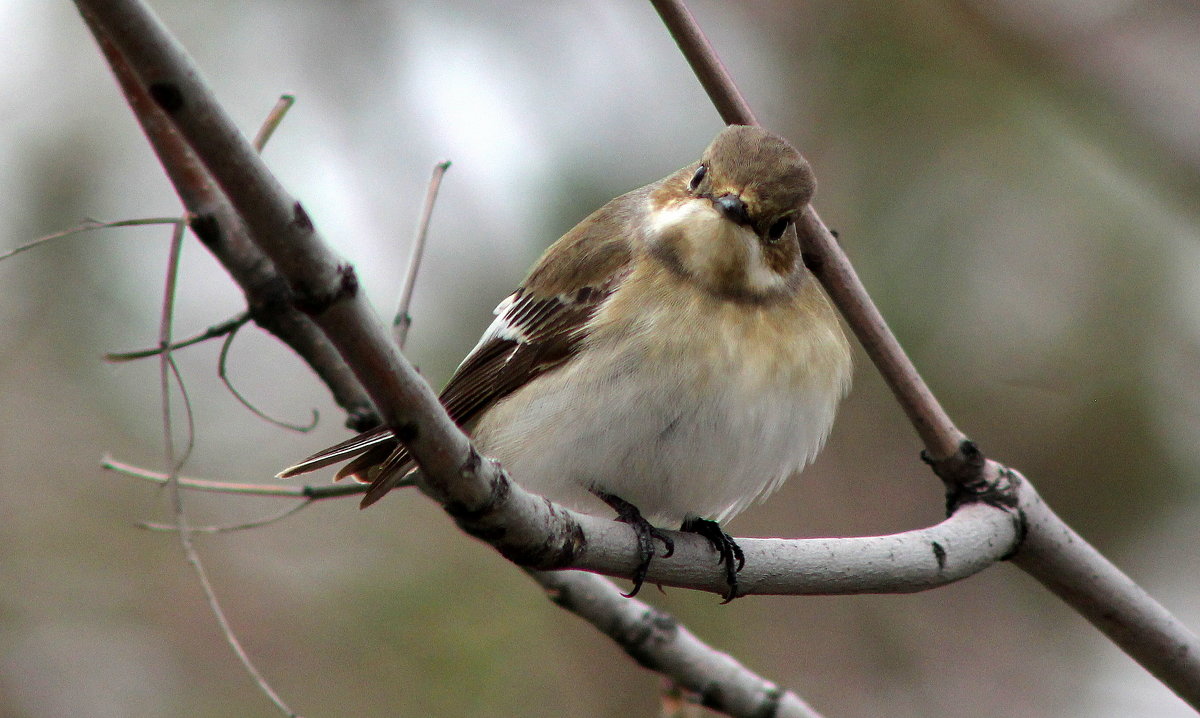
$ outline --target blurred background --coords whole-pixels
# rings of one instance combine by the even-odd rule
[[[1191,626],[1200,628],[1200,209],[1200,13],[1192,3],[921,0],[912,4],[693,1],[693,9],[764,123],[790,138],[812,161],[821,184],[815,205],[839,237],[886,317],[953,417],[992,456],[1022,470],[1063,517]],[[436,387],[443,381],[544,246],[606,200],[693,161],[721,124],[651,7],[645,2],[153,2],[235,117],[251,135],[282,92],[299,99],[264,155],[339,252],[353,262],[380,314],[391,317],[431,165],[451,159],[417,288],[408,353]],[[100,471],[102,454],[156,469],[163,465],[156,362],[107,365],[100,355],[155,343],[169,231],[139,227],[62,239],[0,263],[0,716],[276,716],[226,647],[174,536],[137,529],[135,522],[169,520],[169,497],[154,486]],[[552,606],[531,582],[490,549],[462,535],[433,503],[410,492],[360,513],[352,500],[324,502],[267,528],[197,538],[232,624],[269,681],[305,716],[655,716],[661,683],[579,619]],[[802,696],[829,716],[1192,716],[1179,700],[1026,575],[1004,564],[948,588],[911,596],[745,598],[723,607],[715,596],[647,589],[642,597],[677,615],[702,638]],[[0,252],[82,221],[170,215],[180,208],[71,2],[0,2]],[[920,462],[914,434],[860,351],[855,388],[817,465],[730,526],[740,536],[840,536],[902,531],[941,520],[941,485]],[[284,431],[249,414],[218,384],[214,342],[178,353],[197,420],[190,476],[269,484],[278,468],[347,435],[341,414],[305,366],[261,331],[246,329],[231,349],[231,379],[267,413],[302,424],[316,407],[321,426],[307,436]],[[176,336],[196,333],[241,311],[241,293],[189,234],[182,270]],[[193,524],[237,524],[284,509],[280,500],[189,494],[186,503]]]

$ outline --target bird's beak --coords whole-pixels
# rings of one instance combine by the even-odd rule
[[[745,204],[740,197],[735,194],[726,194],[721,197],[713,200],[716,207],[725,217],[737,225],[750,226],[750,219]]]

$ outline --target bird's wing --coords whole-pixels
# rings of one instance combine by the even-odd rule
[[[467,426],[493,404],[537,377],[569,361],[584,341],[589,320],[625,277],[633,256],[633,237],[636,215],[644,203],[646,187],[613,200],[570,231],[546,251],[520,288],[496,306],[496,318],[447,383],[440,398],[450,417],[461,426]],[[412,466],[407,449],[396,441],[389,430],[382,426],[315,454],[278,474],[282,477],[295,476],[359,455],[338,473],[337,478],[349,476],[373,484],[362,504],[369,505],[386,493]]]

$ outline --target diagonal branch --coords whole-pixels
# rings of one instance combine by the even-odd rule
[[[591,574],[571,572],[540,572],[530,571],[530,575],[545,589],[555,603],[589,621],[611,638],[642,666],[671,677],[679,685],[699,695],[702,705],[732,716],[773,716],[777,718],[821,718],[818,714],[797,695],[757,676],[730,655],[711,649],[672,617],[636,599],[627,598],[611,583]]]
[[[947,484],[951,506],[969,495],[980,499],[999,488],[1010,495],[1015,488],[1025,534],[1012,558],[1015,564],[1039,580],[1196,709],[1200,709],[1200,639],[1064,523],[1029,489],[1027,480],[1011,481],[1012,490],[999,486],[996,481],[1019,475],[982,456],[953,424],[894,337],[834,238],[811,208],[797,228],[815,272],[901,404],[925,446],[924,456]],[[658,9],[726,123],[751,123],[755,120],[732,80],[723,72],[718,58],[681,0],[651,0]]]
[[[271,263],[251,241],[245,224],[233,209],[225,195],[216,187],[207,171],[135,75],[127,59],[85,10],[82,14],[95,36],[130,106],[189,214],[189,223],[193,232],[226,269],[244,292],[251,317],[261,327],[277,337],[305,359],[329,389],[340,406],[348,412],[357,429],[375,423],[371,402],[335,349],[311,321],[294,307],[285,282]]]
[[[851,328],[883,376],[926,447],[927,454],[935,460],[945,460],[955,455],[965,437],[952,423],[907,356],[870,298],[834,237],[811,206],[797,227],[805,252],[805,259],[842,312]],[[682,0],[651,0],[726,124],[758,124],[753,112],[727,72],[713,48]]]

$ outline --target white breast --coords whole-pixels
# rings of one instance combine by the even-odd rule
[[[677,525],[690,515],[725,521],[776,488],[813,458],[827,435],[849,379],[849,352],[833,314],[794,336],[778,336],[761,362],[742,351],[746,332],[733,313],[675,306],[648,312],[631,324],[641,330],[604,333],[568,364],[531,382],[488,411],[473,431],[482,451],[500,460],[521,485],[578,510],[608,516],[610,512],[588,492],[593,487],[616,495],[636,505],[647,519],[661,525]]]

